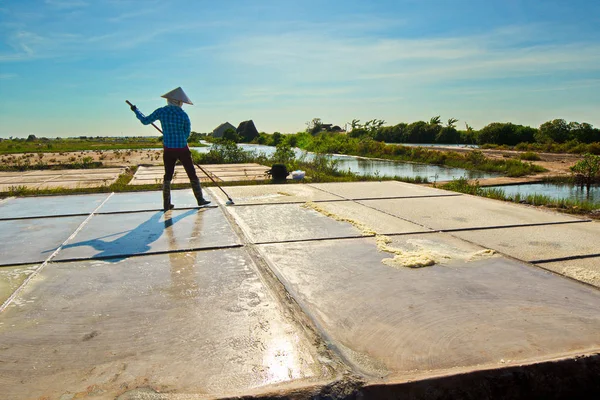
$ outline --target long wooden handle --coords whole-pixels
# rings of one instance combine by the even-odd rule
[[[163,131],[153,123],[150,124],[155,128],[156,128],[162,135]],[[127,104],[131,107],[135,106],[132,103],[127,100],[125,100]]]

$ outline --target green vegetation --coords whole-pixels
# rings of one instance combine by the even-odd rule
[[[91,150],[139,149],[148,148],[161,148],[162,145],[156,137],[102,137],[93,138],[82,137],[78,138],[57,138],[53,139],[41,138],[31,140],[27,139],[7,139],[0,141],[0,154],[23,153],[62,152],[67,152]]]
[[[69,169],[84,169],[101,168],[104,164],[100,161],[94,161],[92,157],[88,156],[83,156],[77,157],[73,156],[70,158],[68,163],[57,163],[49,164],[43,160],[43,153],[36,153],[37,159],[33,153],[26,153],[19,156],[17,155],[11,155],[2,158],[2,164],[0,164],[0,171],[15,171],[38,170],[46,170],[50,169],[54,170]]]
[[[480,187],[479,182],[470,183],[466,178],[462,177],[440,186],[440,188],[453,191],[500,200],[545,207],[550,208],[554,208],[563,212],[575,214],[590,214],[594,216],[598,215],[596,210],[600,210],[600,202],[594,201],[581,201],[565,199],[559,199],[537,194],[522,196],[519,194],[512,196],[507,195],[502,189],[494,188],[484,188]]]
[[[356,138],[341,134],[324,132],[314,135],[307,132],[301,132],[296,134],[282,135],[277,139],[282,143],[289,146],[295,146],[308,151],[326,154],[343,154],[400,161],[406,161],[439,165],[498,173],[513,177],[528,175],[545,171],[542,167],[529,163],[525,163],[519,160],[510,159],[504,160],[494,160],[486,158],[481,151],[472,151],[465,153],[461,153],[450,151],[431,150],[420,147],[410,147],[392,144],[386,144],[367,137]],[[271,144],[267,139],[265,144]],[[262,134],[268,139],[269,135]]]
[[[362,124],[356,118],[349,123],[352,129],[347,135],[354,138],[369,138],[379,142],[394,143],[405,143],[470,144],[510,146],[533,144],[540,145],[545,148],[556,148],[580,153],[585,152],[600,154],[600,130],[588,123],[570,122],[560,119],[549,121],[537,128],[509,123],[495,122],[489,124],[477,132],[465,122],[465,130],[456,129],[457,118],[449,118],[444,125],[440,116],[436,116],[427,121],[417,121],[409,124],[404,122],[391,126],[384,126],[385,121],[374,119]],[[314,135],[327,131],[334,131],[330,125],[323,124],[318,117],[307,123],[307,133]]]
[[[235,163],[258,163],[264,165],[271,165],[277,163],[285,164],[288,171],[299,170],[305,171],[311,182],[356,181],[379,180],[397,180],[414,183],[426,183],[428,178],[417,177],[413,178],[405,177],[386,177],[357,175],[348,171],[338,170],[337,161],[323,152],[316,152],[312,160],[308,160],[306,156],[296,159],[295,154],[287,140],[279,143],[276,147],[275,153],[271,156],[267,156],[262,153],[251,151],[244,151],[233,142],[219,140],[208,153],[200,153],[192,150],[192,155],[195,163],[204,164]]]
[[[483,148],[515,149],[521,151],[551,152],[555,153],[600,154],[600,130],[588,123],[570,122],[560,119],[546,122],[538,128],[503,122],[493,122],[479,130],[474,129],[466,123],[464,131],[456,128],[457,118],[449,118],[446,123],[442,123],[441,116],[436,116],[427,121],[418,121],[410,123],[402,122],[392,126],[384,126],[385,121],[374,119],[362,124],[356,118],[348,123],[352,130],[343,135],[341,127],[324,124],[320,118],[315,118],[308,122],[306,131],[292,135],[283,135],[287,141],[289,136],[296,136],[304,134],[315,137],[325,134],[335,134],[357,139],[389,143],[444,144],[477,144]],[[280,132],[269,135],[263,132],[253,139],[251,143],[275,146],[283,140]],[[288,142],[292,147],[297,146],[303,148],[302,141],[306,138],[298,138],[298,143]],[[242,138],[241,142],[248,142]]]
[[[537,161],[541,160],[541,158],[537,153],[528,151],[529,152],[525,152],[519,155],[519,158],[522,160],[533,161]]]
[[[83,136],[78,138],[36,138],[31,134],[28,139],[11,138],[9,139],[0,139],[0,154],[31,153],[65,152],[107,150],[122,150],[156,148],[162,148],[162,137],[87,137]],[[196,147],[206,146],[192,140],[201,140],[200,136],[194,132],[190,137],[190,145]]]
[[[569,169],[575,174],[576,180],[581,186],[585,186],[589,189],[592,183],[600,181],[600,156],[589,154],[585,154],[584,159],[579,161]]]

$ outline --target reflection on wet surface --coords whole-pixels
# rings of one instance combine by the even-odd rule
[[[155,212],[141,212],[122,214],[95,215],[83,228],[73,240],[65,246],[55,259],[59,260],[115,257],[115,261],[134,255],[163,252],[237,245],[239,241],[219,208],[206,209],[174,210],[165,213],[161,211]],[[178,241],[170,240],[166,232],[176,237]],[[187,238],[185,241],[178,238]],[[195,227],[199,224],[200,228]]]
[[[200,214],[197,210],[193,209],[174,216],[162,211],[156,212],[135,228],[125,231],[107,235],[97,238],[69,243],[63,246],[62,250],[66,251],[69,249],[84,246],[90,247],[99,252],[90,257],[92,258],[103,259],[117,255],[146,253],[152,249],[151,245],[161,237],[166,232],[170,232],[171,236],[173,235],[172,230],[173,225],[179,221],[189,216],[196,215],[197,219]],[[113,257],[110,262],[118,262],[127,257]],[[168,250],[176,250],[172,245]],[[199,230],[194,228],[196,235]],[[108,240],[112,237],[116,237],[114,240]],[[195,222],[193,226],[198,225]]]
[[[124,386],[132,388],[146,380],[146,386],[175,389],[181,393],[231,393],[297,379],[327,379],[314,346],[285,314],[272,292],[261,280],[253,263],[244,248],[127,258],[119,262],[91,261],[52,264],[42,272],[22,294],[22,301],[11,306],[1,315],[0,340],[2,344],[0,370],[1,381],[8,398],[17,398],[46,396],[57,398],[64,393],[81,393],[94,384],[105,397],[121,391]],[[39,372],[31,375],[34,368]]]
[[[503,256],[501,246],[508,240],[516,258],[529,248],[551,246],[547,253],[571,258],[568,265],[552,266],[570,276],[588,278],[594,258],[589,258],[598,226],[567,216],[461,195],[445,196],[443,191],[396,183],[369,182],[364,184],[276,185],[227,188],[237,205],[198,210],[142,211],[160,193],[121,195],[107,214],[0,221],[0,300],[21,288],[0,314],[0,392],[3,398],[114,398],[120,394],[189,396],[216,397],[271,393],[320,386],[328,396],[332,387],[345,387],[356,373],[368,384],[425,378],[446,373],[478,371],[483,367],[501,372],[506,367],[596,352],[600,347],[600,296],[597,289]],[[405,263],[406,255],[429,255],[435,262],[416,270]],[[207,188],[216,198],[225,200],[216,188]],[[590,372],[574,366],[577,377]],[[438,232],[434,230],[459,228],[461,232]],[[497,224],[514,225],[492,230]],[[538,224],[526,228],[517,224]]]

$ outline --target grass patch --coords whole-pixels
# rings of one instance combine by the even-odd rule
[[[159,137],[82,137],[78,138],[58,138],[54,139],[44,138],[40,138],[32,140],[22,139],[5,139],[0,141],[0,154],[30,153],[66,152],[85,151],[108,150],[125,150],[138,149],[159,148],[163,147],[162,142]],[[196,147],[203,147],[207,145],[190,141],[189,145]]]
[[[537,153],[529,151],[528,151],[519,155],[519,159],[523,160],[532,161],[539,161],[542,159],[541,158]]]

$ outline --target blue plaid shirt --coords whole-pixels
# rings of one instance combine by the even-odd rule
[[[169,105],[156,109],[153,113],[146,117],[136,108],[135,113],[138,118],[145,126],[157,120],[160,120],[163,132],[163,144],[165,148],[186,148],[188,139],[190,135],[191,129],[190,119],[183,109],[176,106]]]

